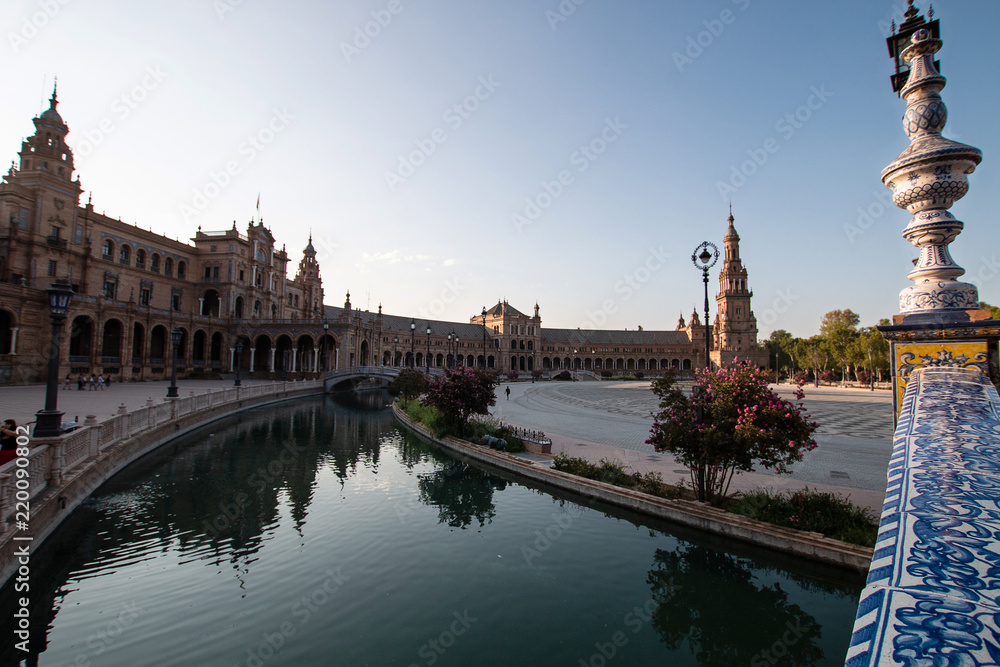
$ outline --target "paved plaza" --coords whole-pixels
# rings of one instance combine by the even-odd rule
[[[655,453],[646,443],[658,403],[647,382],[519,382],[499,385],[495,414],[506,422],[543,431],[553,439],[553,454],[562,452],[597,462],[603,458],[623,461],[639,472],[658,471],[669,484],[688,477],[687,472],[668,455]],[[880,512],[886,483],[886,470],[892,446],[892,400],[890,392],[830,387],[805,387],[805,406],[812,419],[821,425],[815,437],[819,446],[792,467],[792,474],[779,476],[763,470],[756,473],[739,475],[733,481],[733,490],[747,490],[762,487],[785,490],[807,487],[846,495],[858,504]],[[794,387],[786,385],[776,389],[785,398],[793,398]],[[508,401],[504,392],[507,386],[512,390]]]

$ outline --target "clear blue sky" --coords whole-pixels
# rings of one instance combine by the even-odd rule
[[[259,199],[264,220],[297,261],[311,228],[322,265],[327,304],[339,305],[350,288],[354,305],[406,316],[464,320],[503,297],[527,313],[537,299],[545,326],[668,329],[702,300],[700,276],[689,259],[703,239],[721,245],[731,198],[762,337],[781,327],[800,337],[814,334],[825,311],[851,307],[867,325],[894,314],[915,250],[899,235],[909,215],[892,207],[878,174],[908,144],[900,123],[905,104],[890,91],[885,32],[905,1],[709,0],[695,3],[616,0],[367,0],[281,3],[275,0],[183,0],[160,3],[66,0],[8,0],[0,6],[5,87],[0,100],[0,145],[11,160],[59,76],[59,110],[68,124],[79,175],[97,210],[186,240],[197,229],[245,228]],[[936,0],[945,45],[940,56],[950,117],[946,135],[984,150],[984,162],[971,178],[971,193],[951,210],[967,225],[951,250],[985,300],[1000,304],[1000,226],[990,196],[1000,190],[1000,60],[993,44],[1000,33],[1000,1]],[[760,163],[743,183],[732,174],[755,155]],[[859,209],[872,209],[873,218],[859,220]]]

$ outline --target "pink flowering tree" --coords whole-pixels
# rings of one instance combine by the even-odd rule
[[[488,414],[488,407],[495,405],[496,399],[494,392],[498,380],[495,373],[465,367],[453,370],[445,369],[444,374],[436,378],[430,385],[423,402],[436,408],[446,419],[449,431],[463,437],[469,417],[474,414]]]
[[[728,494],[730,484],[735,472],[749,472],[759,465],[780,473],[788,473],[790,465],[802,459],[805,452],[816,448],[816,443],[812,436],[818,425],[808,420],[801,402],[803,395],[800,384],[794,402],[780,398],[768,387],[768,373],[747,362],[716,370],[701,370],[696,377],[704,390],[698,395],[687,395],[679,389],[672,371],[653,383],[652,390],[661,399],[648,442],[658,451],[666,451],[691,469],[692,483],[700,497],[710,501],[720,500]]]

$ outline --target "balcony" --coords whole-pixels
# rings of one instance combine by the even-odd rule
[[[50,236],[46,238],[48,245],[56,248],[65,249],[67,246],[67,241],[68,240],[53,236]]]
[[[92,357],[88,355],[70,355],[68,359],[70,364],[90,365]]]
[[[107,366],[116,366],[121,364],[121,356],[101,356],[101,364]]]

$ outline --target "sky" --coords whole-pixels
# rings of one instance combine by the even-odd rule
[[[893,206],[879,174],[908,144],[900,122],[906,104],[892,92],[886,36],[906,1],[677,0],[354,0],[348,1],[190,0],[152,3],[112,0],[5,0],[0,7],[5,87],[0,99],[0,147],[12,161],[58,78],[59,112],[67,123],[80,183],[98,211],[179,239],[246,224],[259,213],[296,264],[312,232],[329,305],[342,305],[349,289],[353,306],[421,319],[465,320],[502,299],[527,314],[537,301],[545,328],[674,329],[679,315],[702,309],[703,283],[690,254],[704,240],[721,247],[731,202],[762,339],[778,328],[804,338],[817,333],[823,313],[850,307],[866,326],[899,312],[898,297],[917,251],[899,235],[910,216]],[[970,178],[970,193],[950,210],[967,226],[950,248],[983,300],[1000,305],[1000,227],[988,195],[1000,191],[1000,74],[994,40],[1000,29],[998,0],[937,0],[949,120],[944,136],[981,148],[985,160]],[[710,273],[711,315],[714,319],[718,265]]]

